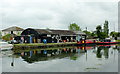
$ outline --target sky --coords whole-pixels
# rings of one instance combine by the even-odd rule
[[[95,30],[97,25],[103,25],[106,19],[109,23],[109,27],[110,31],[113,31],[115,27],[115,31],[119,30],[118,29],[118,2],[116,1],[109,0],[109,3],[108,1],[104,2],[105,1],[99,1],[75,0],[2,0],[0,6],[0,11],[3,11],[1,12],[0,13],[1,27],[0,29],[2,30],[9,27],[16,26],[26,29],[27,28],[44,29],[48,28],[53,29],[58,29],[67,30],[69,25],[72,23],[77,23],[75,24],[79,25],[82,30],[86,30],[85,29],[86,26],[89,31],[93,31]]]

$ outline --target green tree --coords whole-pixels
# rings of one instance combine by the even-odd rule
[[[106,20],[104,24],[104,31],[108,36],[109,30],[108,25],[108,21]]]
[[[2,35],[0,31],[0,40],[2,37]]]
[[[99,24],[96,28],[97,31],[101,32],[102,30],[101,24],[100,26]]]
[[[10,40],[12,36],[9,34],[8,34],[4,36],[3,35],[2,39],[8,41]]]
[[[75,23],[71,23],[73,24],[70,24],[69,28],[68,26],[69,30],[76,31],[81,31],[81,28]]]
[[[47,27],[46,30],[50,30],[51,29]]]
[[[91,36],[91,32],[84,30],[83,32],[87,34],[87,36]]]
[[[107,34],[103,32],[100,32],[99,38],[101,39],[105,39],[107,36]]]
[[[93,31],[91,34],[91,36],[97,36],[96,31]]]
[[[101,25],[98,25],[96,28],[97,35],[99,39],[105,39],[107,37],[107,33],[103,32],[102,33],[102,29]]]
[[[99,38],[100,38],[102,28],[101,25],[98,25],[96,28],[96,33]]]
[[[118,37],[118,34],[120,33],[113,31],[110,33],[110,36],[114,37]]]

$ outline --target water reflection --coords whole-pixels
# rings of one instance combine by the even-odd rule
[[[93,47],[87,47],[81,46],[83,47],[79,47],[67,48],[59,48],[52,50],[54,49],[44,50],[34,50],[30,51],[18,52],[13,55],[17,55],[18,57],[18,55],[22,57],[22,60],[23,58],[25,62],[26,61],[29,63],[33,63],[38,61],[42,61],[51,60],[57,58],[62,59],[60,58],[70,57],[71,60],[76,60],[78,56],[77,54],[79,54],[83,53],[83,54],[87,52],[87,49],[91,49]]]
[[[82,56],[80,55],[85,55],[86,57],[86,62],[88,58],[87,55],[88,57],[87,52],[87,51],[92,50],[93,52],[94,53],[95,53],[97,58],[102,58],[104,56],[107,60],[109,57],[109,48],[111,48],[111,46],[112,45],[101,45],[99,46],[86,46],[76,47],[60,48],[45,50],[35,50],[20,52],[14,53],[14,55],[19,56],[21,56],[22,59],[25,59],[23,60],[29,63],[32,63],[40,61],[45,61],[55,59],[61,59],[67,57],[69,57],[70,60],[77,60],[79,56],[80,57]],[[117,49],[119,49],[118,46],[116,46],[112,47],[112,48]],[[112,55],[112,52],[111,53]]]
[[[67,47],[61,48],[63,47],[58,48],[40,49],[31,49],[11,51],[3,51],[2,54],[2,67],[3,72],[10,71],[10,72],[13,71],[34,72],[34,71],[39,72],[58,72],[56,71],[65,72],[86,72],[90,71],[94,72],[98,71],[100,72],[113,71],[117,72],[118,60],[118,52],[120,48],[120,45],[101,45],[97,46],[89,46],[71,47]]]
[[[102,55],[104,55],[106,59],[110,56],[108,55],[109,49],[111,46],[103,45],[105,46],[99,46],[97,50],[97,54],[96,54],[98,58],[102,58]],[[102,52],[102,50],[103,50],[103,51]]]
[[[12,59],[11,66],[14,66],[14,55],[12,55]]]
[[[109,48],[112,48],[114,51],[114,49],[118,49],[119,50],[118,46],[114,45],[100,45],[97,47],[97,51],[96,56],[98,58],[102,58],[103,55],[107,60],[109,57]],[[113,54],[113,51],[111,51],[111,54]]]

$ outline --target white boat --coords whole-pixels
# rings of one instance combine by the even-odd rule
[[[13,45],[11,44],[6,43],[8,42],[0,42],[0,50],[11,50],[13,47]]]

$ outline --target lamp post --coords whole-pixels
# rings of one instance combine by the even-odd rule
[[[86,28],[86,33],[87,31],[87,26]]]
[[[87,39],[87,27],[86,27],[86,36],[85,36],[85,40]],[[85,41],[86,42],[86,41]],[[86,43],[85,43],[86,44]]]

